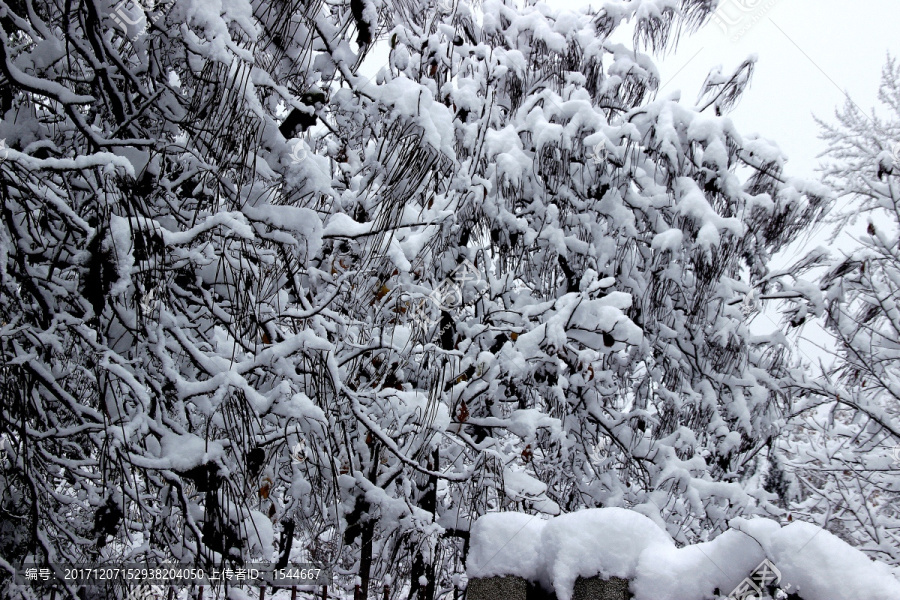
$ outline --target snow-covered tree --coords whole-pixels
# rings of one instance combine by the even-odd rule
[[[471,519],[485,512],[515,508],[551,514],[587,506],[632,506],[665,525],[680,542],[716,533],[735,515],[780,511],[763,485],[758,460],[792,408],[783,387],[795,379],[779,336],[752,336],[746,320],[753,290],[766,293],[769,257],[797,236],[827,203],[823,192],[784,177],[779,151],[763,140],[743,137],[725,114],[749,82],[752,60],[728,75],[714,69],[696,106],[656,95],[660,77],[647,50],[662,50],[709,17],[712,0],[608,1],[595,15],[499,1],[429,5],[363,0],[335,3],[268,0],[139,4],[42,0],[29,4],[1,2],[4,158],[0,164],[2,270],[3,484],[0,567],[10,570],[29,556],[75,562],[176,559],[185,562],[309,559],[333,566],[344,583],[394,580],[394,594],[432,599],[457,586]],[[364,78],[378,43],[389,49],[389,64]],[[611,39],[626,26],[635,31],[631,46]]]
[[[836,215],[837,231],[855,231],[851,226],[862,221],[858,234],[852,233],[848,248],[827,253],[817,249],[804,262],[808,267],[818,267],[826,328],[833,336],[836,358],[821,377],[811,378],[799,386],[800,398],[793,410],[800,424],[785,446],[790,456],[788,467],[796,476],[800,500],[791,509],[834,531],[880,560],[897,564],[900,560],[900,365],[900,167],[900,64],[890,58],[883,71],[878,97],[888,115],[868,117],[851,100],[836,116],[836,125],[822,122],[823,138],[829,146],[824,167],[825,181],[847,200],[847,209]]]

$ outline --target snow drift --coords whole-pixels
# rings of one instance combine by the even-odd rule
[[[468,579],[515,575],[554,591],[559,600],[571,600],[576,579],[580,577],[627,578],[635,600],[704,600],[727,596],[767,558],[781,573],[776,585],[807,600],[895,600],[900,598],[900,582],[893,576],[888,565],[870,560],[864,553],[817,526],[800,522],[781,527],[777,522],[763,518],[731,520],[730,529],[711,541],[678,548],[666,531],[644,515],[618,507],[583,510],[551,518],[512,512],[483,515],[473,524],[467,570]]]

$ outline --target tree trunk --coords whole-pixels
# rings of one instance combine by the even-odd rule
[[[360,591],[361,599],[367,599],[370,582],[375,521],[371,516],[366,516],[360,528],[361,542],[360,557],[360,569],[359,574],[361,582]],[[367,479],[373,483],[377,483],[377,473],[381,446],[376,444],[371,453],[371,464]],[[368,512],[370,504],[360,496],[357,502],[361,501],[362,513]]]

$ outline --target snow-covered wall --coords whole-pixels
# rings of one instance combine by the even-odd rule
[[[728,596],[767,559],[776,570],[768,579],[781,589],[807,600],[900,600],[900,582],[886,564],[872,561],[866,555],[825,530],[808,523],[796,522],[783,527],[769,519],[733,519],[729,530],[709,542],[678,548],[669,535],[648,517],[622,508],[588,509],[547,519],[520,513],[497,513],[483,516],[473,524],[467,570],[469,580],[508,575],[518,576],[554,591],[558,600],[572,600],[575,582],[579,577],[628,578],[634,600],[705,600]]]

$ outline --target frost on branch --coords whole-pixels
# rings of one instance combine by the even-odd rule
[[[740,302],[751,289],[768,289],[768,258],[791,241],[827,202],[821,191],[787,179],[775,146],[741,136],[730,120],[655,94],[660,77],[644,46],[659,49],[708,16],[713,3],[697,1],[608,2],[598,14],[561,11],[541,2],[519,9],[510,2],[454,3],[452,10],[410,10],[406,4],[227,0],[219,5],[177,0],[137,38],[111,26],[113,6],[39,1],[34,11],[7,7],[0,67],[11,102],[0,127],[9,149],[0,165],[2,184],[0,347],[3,357],[2,428],[9,441],[3,503],[22,518],[2,531],[2,560],[18,565],[27,555],[76,562],[135,560],[233,564],[285,556],[337,566],[342,587],[393,578],[428,599],[450,589],[465,560],[471,520],[487,512],[518,510],[550,515],[595,506],[634,508],[682,543],[724,529],[729,518],[775,509],[758,482],[765,452],[790,407],[783,385],[792,379],[787,353],[778,336],[751,336]],[[638,24],[636,48],[610,41],[610,33],[629,20]],[[389,46],[390,64],[365,78],[374,44]],[[94,527],[93,514],[111,502],[123,518]]]

